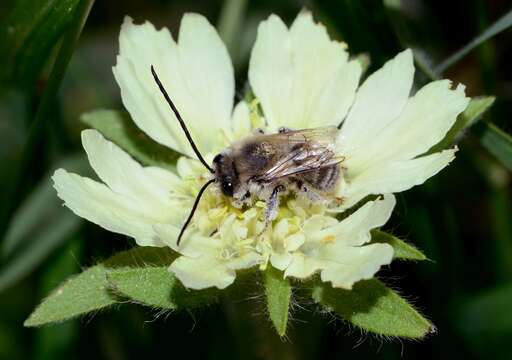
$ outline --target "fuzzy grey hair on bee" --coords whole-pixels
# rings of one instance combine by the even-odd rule
[[[339,128],[332,126],[299,130],[280,128],[278,132],[273,134],[266,134],[260,129],[233,144],[214,157],[212,167],[207,163],[199,151],[192,138],[181,115],[162,84],[152,64],[151,72],[160,91],[171,108],[195,154],[199,160],[213,176],[199,190],[191,210],[178,236],[177,245],[179,245],[183,235],[190,222],[207,187],[213,183],[218,183],[222,194],[233,199],[232,204],[237,207],[250,205],[253,196],[266,201],[265,220],[265,229],[277,215],[279,197],[292,190],[297,194],[315,202],[332,200],[340,176],[343,157],[336,155],[334,150]]]

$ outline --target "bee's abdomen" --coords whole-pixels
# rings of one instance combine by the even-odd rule
[[[320,168],[316,170],[304,173],[301,177],[313,187],[316,189],[323,191],[328,191],[332,189],[336,184],[339,178],[340,174],[340,168],[339,164],[335,164],[327,167]]]

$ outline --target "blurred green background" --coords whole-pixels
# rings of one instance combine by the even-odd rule
[[[511,134],[512,72],[512,8],[509,0],[433,1],[412,0],[252,1],[235,0],[219,1],[140,1],[20,0],[1,0],[0,7],[0,240],[0,359],[110,359],[195,357],[230,359],[245,358],[286,359],[332,358],[501,359],[512,358],[512,219],[511,190],[512,145],[508,136],[494,137],[487,135],[486,120]],[[421,342],[390,340],[364,334],[329,316],[296,306],[287,342],[281,342],[264,319],[264,300],[248,296],[229,303],[223,303],[192,313],[181,312],[164,314],[129,304],[58,325],[33,330],[21,325],[39,301],[64,279],[103,258],[134,245],[134,241],[86,223],[61,206],[51,186],[49,175],[62,164],[83,174],[90,173],[78,140],[84,125],[78,120],[81,113],[98,108],[122,108],[119,91],[111,71],[118,48],[117,36],[123,17],[128,14],[140,22],[147,19],[176,33],[183,12],[200,12],[219,28],[235,63],[238,95],[242,96],[246,83],[248,58],[258,22],[274,12],[290,23],[303,6],[313,11],[315,17],[326,25],[332,37],[346,41],[354,55],[365,53],[371,58],[370,73],[405,47],[413,47],[422,71],[417,69],[417,87],[429,80],[426,74],[499,20],[503,31],[482,43],[443,72],[442,76],[466,84],[469,96],[494,95],[498,98],[490,111],[460,140],[458,157],[450,167],[424,185],[400,195],[398,209],[386,227],[422,249],[432,261],[417,263],[396,262],[379,276],[404,295],[436,324],[439,332]],[[81,34],[79,24],[87,20]]]

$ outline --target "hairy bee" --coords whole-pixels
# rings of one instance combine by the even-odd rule
[[[276,134],[266,134],[260,130],[225,149],[213,158],[213,167],[206,162],[198,150],[183,120],[159,79],[152,65],[151,71],[160,90],[173,111],[199,160],[213,174],[213,178],[205,183],[199,191],[191,211],[181,230],[177,241],[178,245],[185,230],[190,222],[202,195],[208,186],[213,183],[218,183],[221,191],[224,195],[233,198],[233,205],[240,207],[251,202],[253,198],[266,200],[265,222],[267,226],[276,216],[279,203],[279,196],[293,191],[314,201],[331,198],[340,177],[342,157],[336,155],[334,149],[338,130],[335,126],[300,130],[281,128]]]

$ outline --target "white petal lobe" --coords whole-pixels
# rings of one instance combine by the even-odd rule
[[[334,233],[339,232],[339,234],[343,235],[337,243],[349,246],[360,246],[371,240],[371,237],[369,231],[384,225],[389,219],[396,204],[396,200],[394,196],[390,194],[386,194],[382,200],[370,201],[368,202],[355,212],[335,226],[331,227]]]
[[[115,193],[106,186],[93,180],[69,173],[61,169],[56,171],[52,178],[58,195],[64,202],[66,206],[79,216],[88,220],[110,231],[134,237],[138,245],[145,246],[162,246],[165,245],[156,239],[150,224],[156,220],[160,220],[157,215],[141,211],[141,208],[136,201]]]
[[[333,287],[338,287],[346,289],[351,289],[354,283],[361,280],[372,278],[379,269],[383,266],[391,263],[393,255],[393,248],[387,244],[373,244],[360,247],[349,247],[337,253],[331,254],[332,258],[331,265],[325,268],[321,273],[321,280],[331,282]]]
[[[441,152],[411,160],[402,160],[384,163],[381,165],[370,168],[352,180],[345,190],[344,195],[346,201],[343,205],[347,208],[355,204],[369,194],[373,194],[394,193],[404,191],[421,184],[444,168],[454,159],[455,155],[456,149],[449,149]]]
[[[350,289],[354,283],[360,280],[371,278],[382,266],[391,262],[393,254],[393,248],[386,244],[378,244],[364,245],[370,238],[370,230],[382,225],[388,220],[395,205],[394,195],[386,195],[383,199],[369,202],[339,223],[334,219],[320,215],[313,216],[304,223],[305,242],[296,252],[292,253],[292,261],[285,271],[285,276],[289,276],[301,278],[306,278],[319,271],[323,281],[331,281],[334,287],[339,287]]]
[[[123,195],[133,197],[134,199],[144,199],[148,202],[153,202],[158,203],[163,197],[167,196],[169,189],[156,182],[144,169],[144,168],[116,145],[105,139],[97,130],[84,130],[82,133],[82,142],[88,156],[89,162],[100,178],[113,190]]]
[[[357,156],[357,151],[364,152],[365,147],[372,143],[388,125],[400,115],[408,99],[414,76],[413,58],[411,50],[406,50],[385,64],[381,69],[370,75],[358,90],[354,102],[341,129],[339,141],[344,153],[348,157]]]
[[[348,175],[352,177],[370,167],[380,167],[384,162],[411,159],[426,152],[441,140],[456,121],[458,115],[463,112],[470,100],[464,93],[464,86],[460,85],[455,89],[451,89],[451,82],[447,80],[443,80],[430,83],[418,91],[407,103],[401,115],[388,126],[382,130],[380,134],[357,153],[347,160],[346,165],[349,170]]]
[[[229,268],[214,258],[207,255],[198,258],[189,258],[182,256],[175,260],[168,269],[175,274],[178,279],[182,282],[185,287],[198,290],[213,287],[223,289],[230,285],[235,280],[235,271]]]
[[[470,100],[464,93],[464,86],[460,85],[455,89],[451,90],[451,82],[447,80],[440,80],[428,84],[418,91],[408,102],[399,118],[382,133],[375,145],[381,145],[381,153],[383,157],[395,160],[407,160],[425,153],[434,145],[441,141],[456,120],[458,115],[464,111]]]
[[[201,152],[210,152],[218,140],[218,131],[223,128],[230,128],[234,91],[234,81],[232,65],[225,47],[215,30],[204,17],[196,14],[186,14],[182,20],[178,43],[175,42],[167,29],[156,30],[149,22],[139,25],[134,24],[131,18],[126,18],[121,30],[120,39],[120,53],[113,71],[121,90],[123,103],[137,125],[156,141],[189,156],[195,157],[173,113],[160,92],[150,72],[152,64],[163,84],[185,121]]]
[[[339,124],[345,116],[348,109],[352,103],[361,72],[360,65],[354,61],[349,62],[344,44],[331,41],[324,26],[314,22],[310,13],[302,12],[297,17],[289,30],[279,17],[273,15],[259,25],[257,39],[251,55],[249,74],[250,83],[256,95],[260,100],[266,119],[273,130],[280,126],[284,126],[297,129],[310,128]]]

